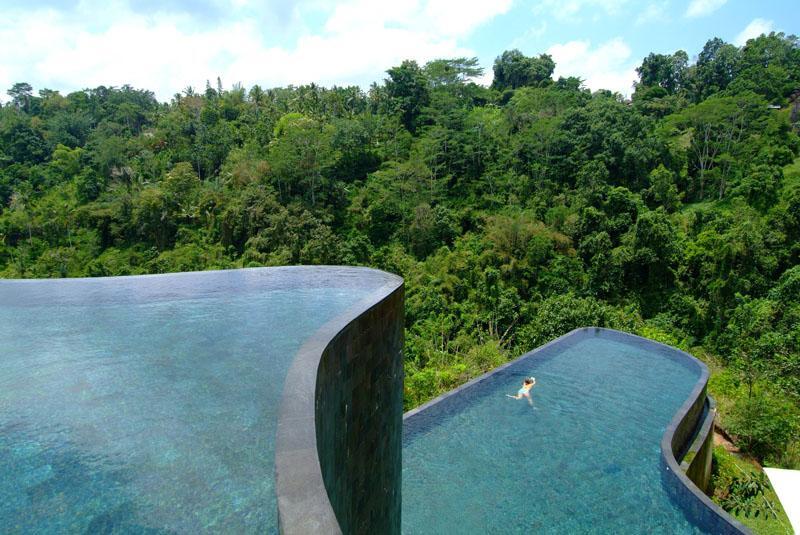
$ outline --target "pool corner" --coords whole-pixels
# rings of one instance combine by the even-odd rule
[[[379,289],[319,329],[299,350],[287,377],[287,386],[281,406],[276,444],[276,485],[280,531],[287,534],[332,533],[400,533],[403,367],[402,362],[404,285],[401,278],[380,271],[363,269],[363,275],[381,280]]]

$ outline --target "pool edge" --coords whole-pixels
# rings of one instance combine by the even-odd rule
[[[666,428],[660,443],[663,481],[667,486],[670,494],[680,505],[681,511],[694,521],[713,526],[714,533],[751,535],[751,531],[716,504],[702,491],[695,484],[681,469],[673,452],[675,443],[678,451],[691,445],[695,437],[694,431],[706,400],[706,391],[709,375],[708,367],[697,358],[679,349],[633,334],[601,327],[588,326],[575,329],[496,368],[407,412],[403,416],[404,424],[430,408],[459,394],[465,390],[482,382],[525,359],[541,355],[546,349],[562,344],[579,334],[602,331],[623,339],[633,339],[669,352],[675,356],[680,356],[684,362],[697,367],[701,375],[686,400],[677,411]],[[684,443],[678,444],[682,436]]]
[[[379,520],[395,524],[399,533],[401,449],[402,431],[402,353],[404,281],[398,276],[370,268],[362,268],[361,273],[377,279],[381,284],[377,289],[325,324],[307,339],[297,352],[287,374],[280,405],[275,444],[275,486],[280,532],[287,534],[343,533]],[[346,429],[353,418],[361,425],[378,420],[385,424],[396,420],[394,437],[388,435],[388,446],[379,453],[390,459],[380,464],[394,481],[391,487],[366,498],[343,496],[340,481],[348,482],[364,474],[353,474],[353,463],[372,462],[376,459],[351,459],[350,451],[333,451],[321,450],[346,462],[336,463],[320,454],[320,442],[332,442],[336,433],[347,442],[357,443],[367,431],[356,425],[354,429]],[[344,380],[342,370],[349,373],[364,373],[363,359],[358,361],[358,366],[348,366],[357,354],[370,358],[379,343],[384,343],[381,362],[366,362],[366,366],[391,367],[392,371],[371,369],[367,381]],[[398,398],[393,408],[391,395],[378,410],[370,411],[353,401],[353,393],[358,397],[370,396],[381,388]],[[346,428],[331,434],[333,427],[323,428],[322,412],[326,412],[334,423]],[[343,503],[360,505],[364,510],[355,513]],[[370,473],[377,486],[387,483],[376,474]],[[333,382],[326,376],[332,368],[339,375]],[[392,373],[395,384],[382,384],[382,380]],[[364,456],[375,455],[373,451],[356,453]],[[344,414],[348,406],[353,407],[349,414]],[[396,520],[385,517],[396,513]],[[362,493],[367,489],[353,489]]]

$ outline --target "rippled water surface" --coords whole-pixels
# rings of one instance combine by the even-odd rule
[[[242,271],[203,276],[193,282],[191,276],[113,279],[95,282],[54,282],[0,283],[0,532],[22,533],[105,532],[135,533],[274,532],[277,523],[274,485],[274,442],[277,411],[285,376],[294,353],[312,332],[367,294],[355,288],[301,288],[297,281],[265,288],[255,273]]]
[[[669,422],[691,392],[699,377],[699,370],[632,343],[610,340],[599,334],[549,354],[527,358],[458,396],[452,401],[426,411],[406,422],[403,453],[403,531],[410,534],[445,533],[698,533],[661,486],[660,441]],[[533,405],[505,397],[516,392],[525,376],[535,375],[537,383],[532,392]]]

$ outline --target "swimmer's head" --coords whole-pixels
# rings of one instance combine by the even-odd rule
[[[535,381],[536,380],[532,377],[528,378],[525,378],[524,380],[524,384],[528,385],[529,384],[533,384]]]

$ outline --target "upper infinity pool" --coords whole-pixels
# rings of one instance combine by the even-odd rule
[[[86,532],[273,532],[277,530],[274,467],[276,419],[287,370],[298,348],[312,333],[375,289],[364,269],[278,268],[136,277],[34,281],[0,281],[0,531],[13,533]]]
[[[668,347],[660,350],[600,329],[572,335],[568,342],[547,347],[437,402],[408,414],[404,423],[402,524],[404,533],[703,533],[702,529],[692,524],[662,486],[660,442],[668,425],[693,390],[701,374],[700,367],[686,359],[675,359]],[[533,404],[505,397],[516,393],[524,377],[534,375],[538,383],[532,390]]]

